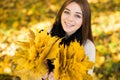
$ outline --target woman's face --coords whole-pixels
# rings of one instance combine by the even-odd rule
[[[63,29],[66,33],[67,36],[72,35],[74,33],[81,27],[83,19],[82,21],[82,12],[81,8],[77,3],[73,2],[71,3],[65,7],[64,11],[62,13],[61,18],[61,22]]]

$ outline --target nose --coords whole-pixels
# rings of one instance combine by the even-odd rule
[[[74,20],[73,15],[69,15],[67,19],[69,20],[67,21],[73,21]]]

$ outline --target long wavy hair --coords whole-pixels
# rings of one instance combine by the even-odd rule
[[[73,2],[76,2],[81,8],[83,15],[82,13],[83,17],[83,22],[80,28],[73,34],[68,38],[66,40],[65,37],[62,41],[63,43],[68,44],[75,39],[79,42],[80,42],[81,45],[85,43],[87,39],[91,40],[93,43],[93,40],[91,28],[91,12],[90,7],[87,1],[88,0],[66,0],[59,11],[56,17],[55,21],[51,30],[50,33],[52,36],[59,36],[57,37],[63,38],[65,35],[66,34],[62,27],[61,22],[61,17],[62,13],[66,7],[68,5]]]

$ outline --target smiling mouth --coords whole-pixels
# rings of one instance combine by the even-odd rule
[[[69,23],[66,23],[65,21],[65,25],[69,27],[72,27],[75,26]]]

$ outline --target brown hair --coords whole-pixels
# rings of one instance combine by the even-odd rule
[[[76,37],[77,41],[78,41],[82,44],[84,44],[88,38],[90,40],[93,42],[93,40],[91,28],[91,13],[89,5],[87,1],[88,0],[66,0],[59,11],[56,17],[56,19],[53,25],[53,27],[51,31],[51,35],[53,36],[57,36],[61,38],[65,36],[65,32],[62,27],[61,22],[61,17],[62,13],[67,5],[68,5],[73,2],[75,2],[80,6],[82,10],[83,20],[82,27],[81,25],[80,29],[77,30],[74,34],[70,36],[71,38],[70,37],[71,40],[66,41],[69,42],[67,41],[71,42],[70,41],[75,39]]]

